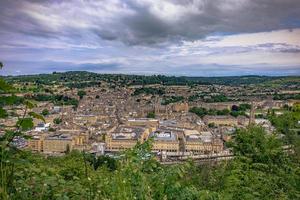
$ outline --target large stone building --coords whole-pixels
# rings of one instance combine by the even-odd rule
[[[152,150],[155,152],[163,152],[161,151],[170,152],[179,152],[180,150],[179,135],[181,131],[172,130],[168,129],[160,128],[150,134],[149,138],[153,138],[153,145]]]
[[[178,112],[188,112],[189,108],[189,107],[188,103],[174,103],[172,106],[173,111]]]
[[[149,127],[148,128],[152,129],[156,129],[159,125],[159,121],[156,119],[143,118],[139,118],[137,119],[130,119],[127,121],[127,125],[130,126]],[[152,131],[151,129],[150,131]]]
[[[120,126],[111,132],[107,134],[105,141],[106,143],[106,149],[113,152],[116,151],[120,151],[132,148],[139,142],[142,143],[147,139],[149,133],[149,129],[147,128],[142,127],[126,126]]]
[[[203,121],[207,124],[212,124],[220,126],[221,125],[233,126],[237,126],[238,125],[238,121],[237,118],[233,117],[229,115],[225,115],[223,116],[205,116],[203,119]]]
[[[56,153],[65,153],[69,148],[70,152],[73,148],[75,144],[75,141],[74,141],[72,136],[71,135],[63,134],[53,134],[55,135],[51,135],[44,138],[43,145],[43,152],[47,154]]]
[[[36,135],[32,136],[30,140],[27,141],[28,145],[27,143],[29,149],[36,152],[42,152],[43,150],[44,139],[45,135],[39,134],[41,135]]]
[[[68,150],[78,149],[80,150],[84,149],[85,145],[87,142],[87,136],[84,134],[77,134],[73,135],[69,134],[57,133],[56,134],[52,134],[50,135],[46,134],[42,134],[34,135],[32,137],[28,142],[28,148],[32,150],[32,151],[41,152],[48,154],[57,153],[64,153]]]
[[[193,154],[214,153],[218,153],[222,151],[223,149],[223,143],[220,139],[214,138],[210,132],[203,132],[199,133],[198,131],[194,130],[186,130],[184,131],[185,141],[185,151]]]

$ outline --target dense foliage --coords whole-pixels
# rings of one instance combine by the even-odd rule
[[[151,95],[161,95],[165,94],[165,92],[163,88],[156,88],[148,87],[145,87],[136,89],[135,90],[133,94],[134,96],[142,94]]]
[[[184,100],[184,97],[182,96],[171,96],[169,97],[164,97],[164,98],[161,104],[163,105],[167,105],[173,103],[180,102]]]
[[[212,97],[206,100],[205,101],[209,103],[218,102],[224,102],[229,101],[227,97],[224,95],[217,95],[213,96],[210,96]]]
[[[147,118],[155,118],[155,112],[150,112],[147,114]]]
[[[53,103],[55,105],[74,105],[72,106],[77,107],[79,102],[78,101],[77,99],[62,95],[54,95],[40,94],[36,94],[31,97],[30,98],[36,101],[49,101]]]
[[[236,117],[240,115],[246,115],[244,111],[236,110],[231,110],[231,111],[227,109],[220,110],[212,109],[208,109],[201,107],[192,107],[189,111],[189,112],[194,113],[200,117],[204,117],[206,115],[230,115]]]
[[[281,100],[296,99],[300,99],[300,94],[275,94],[273,98],[275,100]]]
[[[179,77],[171,76],[155,75],[149,76],[135,75],[113,74],[100,74],[82,71],[74,71],[72,72],[67,72],[61,73],[55,72],[52,74],[24,75],[20,76],[11,76],[5,77],[8,81],[12,83],[19,82],[28,82],[49,85],[51,85],[55,83],[59,85],[63,84],[64,85],[71,88],[82,88],[94,86],[100,86],[102,81],[109,83],[113,83],[120,86],[129,85],[149,85],[153,84],[172,85],[187,85],[191,86],[195,84],[208,85],[218,84],[221,85],[230,85],[235,86],[255,84],[263,84],[269,86],[275,86],[282,85],[280,86],[298,85],[299,87],[300,82],[299,77],[295,76],[296,77],[279,77],[257,76],[241,76],[219,77]]]
[[[0,96],[0,106],[7,106],[16,105],[20,105],[24,102],[24,98],[13,95],[8,95],[10,96]]]
[[[189,96],[188,99],[189,102],[198,101],[202,101],[207,103],[211,103],[224,102],[232,101],[232,99],[224,95],[224,94],[213,95],[212,96],[210,92],[202,92],[204,93],[200,93]]]
[[[87,93],[83,90],[79,90],[77,93],[77,94],[80,98],[81,100],[86,94]]]
[[[262,199],[299,199],[300,191],[299,184],[300,178],[299,169],[299,163],[294,154],[289,155],[283,151],[282,142],[274,135],[267,135],[261,127],[251,127],[247,130],[237,130],[234,142],[229,144],[232,148],[236,156],[234,160],[222,162],[218,164],[212,163],[205,163],[201,165],[197,165],[191,161],[181,164],[166,166],[162,165],[150,154],[151,142],[139,144],[133,149],[120,154],[116,159],[103,156],[98,157],[74,151],[63,157],[45,157],[20,150],[15,156],[13,178],[7,186],[6,199],[109,199],[239,199],[243,200]]]

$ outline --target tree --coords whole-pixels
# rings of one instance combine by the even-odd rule
[[[70,153],[70,146],[71,145],[67,144],[65,153],[68,154]]]
[[[8,117],[8,114],[6,110],[1,107],[0,108],[0,118],[4,118]]]
[[[236,105],[232,105],[232,106],[231,110],[234,111],[239,111],[239,107]]]
[[[219,110],[217,111],[217,115],[228,115],[230,112],[230,110],[226,109],[222,109],[224,110]]]
[[[209,123],[208,126],[210,128],[214,128],[215,127],[215,123]]]
[[[60,118],[54,118],[53,120],[54,124],[58,124],[57,125],[61,123],[62,123],[62,119]]]
[[[243,104],[240,104],[238,108],[239,111],[245,111],[251,109],[251,105],[249,104],[245,104],[247,103]]]
[[[55,132],[56,130],[54,128],[50,127],[48,131],[51,132]]]
[[[150,112],[147,114],[147,118],[155,118],[155,112]]]
[[[48,109],[44,109],[41,114],[44,116],[50,115],[49,114],[49,110]]]
[[[0,186],[0,199],[10,199],[9,196],[10,192],[16,190],[15,180],[17,172],[14,167],[18,162],[22,162],[23,159],[20,159],[20,153],[17,149],[14,143],[15,139],[18,141],[19,138],[25,138],[30,137],[23,132],[32,129],[34,125],[33,122],[33,118],[43,121],[45,121],[43,117],[35,112],[29,111],[37,105],[28,100],[24,99],[22,101],[18,101],[13,94],[13,87],[5,82],[1,77],[0,80],[0,91],[7,95],[1,99],[0,116],[1,118],[6,117],[17,117],[18,119],[14,126],[8,126],[4,123],[0,122],[1,131],[2,133],[0,137],[0,169],[1,173],[0,178],[1,181]],[[4,106],[9,105],[12,110],[16,109],[16,104],[23,106],[23,113],[20,115],[13,112],[8,112],[4,108]],[[0,69],[3,68],[3,64],[4,63],[0,62]]]
[[[206,109],[201,107],[193,107],[188,111],[194,113],[200,117],[203,117],[208,113]]]
[[[79,90],[77,93],[77,94],[80,98],[81,100],[86,94],[87,93],[83,90]]]
[[[299,163],[293,163],[290,156],[283,151],[282,143],[280,139],[274,135],[267,134],[262,127],[251,126],[249,129],[241,129],[237,130],[234,140],[227,145],[233,149],[235,158],[229,165],[229,167],[224,179],[222,195],[225,199],[297,199],[298,195],[300,194],[295,183],[300,178],[298,173],[299,167]]]
[[[274,162],[281,157],[283,152],[282,149],[282,142],[273,135],[267,135],[265,131],[262,127],[252,126],[247,129],[239,129],[236,133],[234,143],[231,144],[235,155],[246,156],[244,157],[251,158],[254,162],[258,162],[269,163]]]

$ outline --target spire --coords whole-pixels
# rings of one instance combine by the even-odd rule
[[[252,101],[251,104],[250,116],[249,121],[249,125],[256,123],[255,122],[255,106],[256,108],[254,101]]]

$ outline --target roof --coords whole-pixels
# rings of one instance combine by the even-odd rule
[[[163,126],[176,126],[177,125],[177,121],[175,120],[162,120],[164,121],[160,121],[160,125]]]
[[[112,139],[117,140],[135,140],[139,139],[144,132],[145,132],[145,128],[141,127],[127,126],[120,126],[111,133],[111,135]]]
[[[184,130],[184,132],[185,136],[192,135],[199,135],[200,133],[196,130]]]
[[[159,129],[155,131],[150,134],[149,137],[155,138],[154,139],[154,140],[167,141],[176,141],[178,140],[177,133],[174,131],[166,129]]]
[[[44,139],[49,140],[72,140],[72,136],[68,134],[54,134],[49,136],[48,136]]]
[[[193,133],[192,133],[188,135],[185,134],[185,137],[186,141],[201,142],[205,142],[207,143],[212,141],[212,133],[208,131],[203,132],[199,133],[198,131]]]
[[[135,119],[128,119],[128,121],[133,122],[148,122],[146,121],[158,122],[158,120],[157,119],[145,118],[137,118],[139,119],[133,118]]]
[[[229,115],[217,115],[209,116],[211,115],[206,115],[205,118],[208,119],[235,119],[235,118]]]

